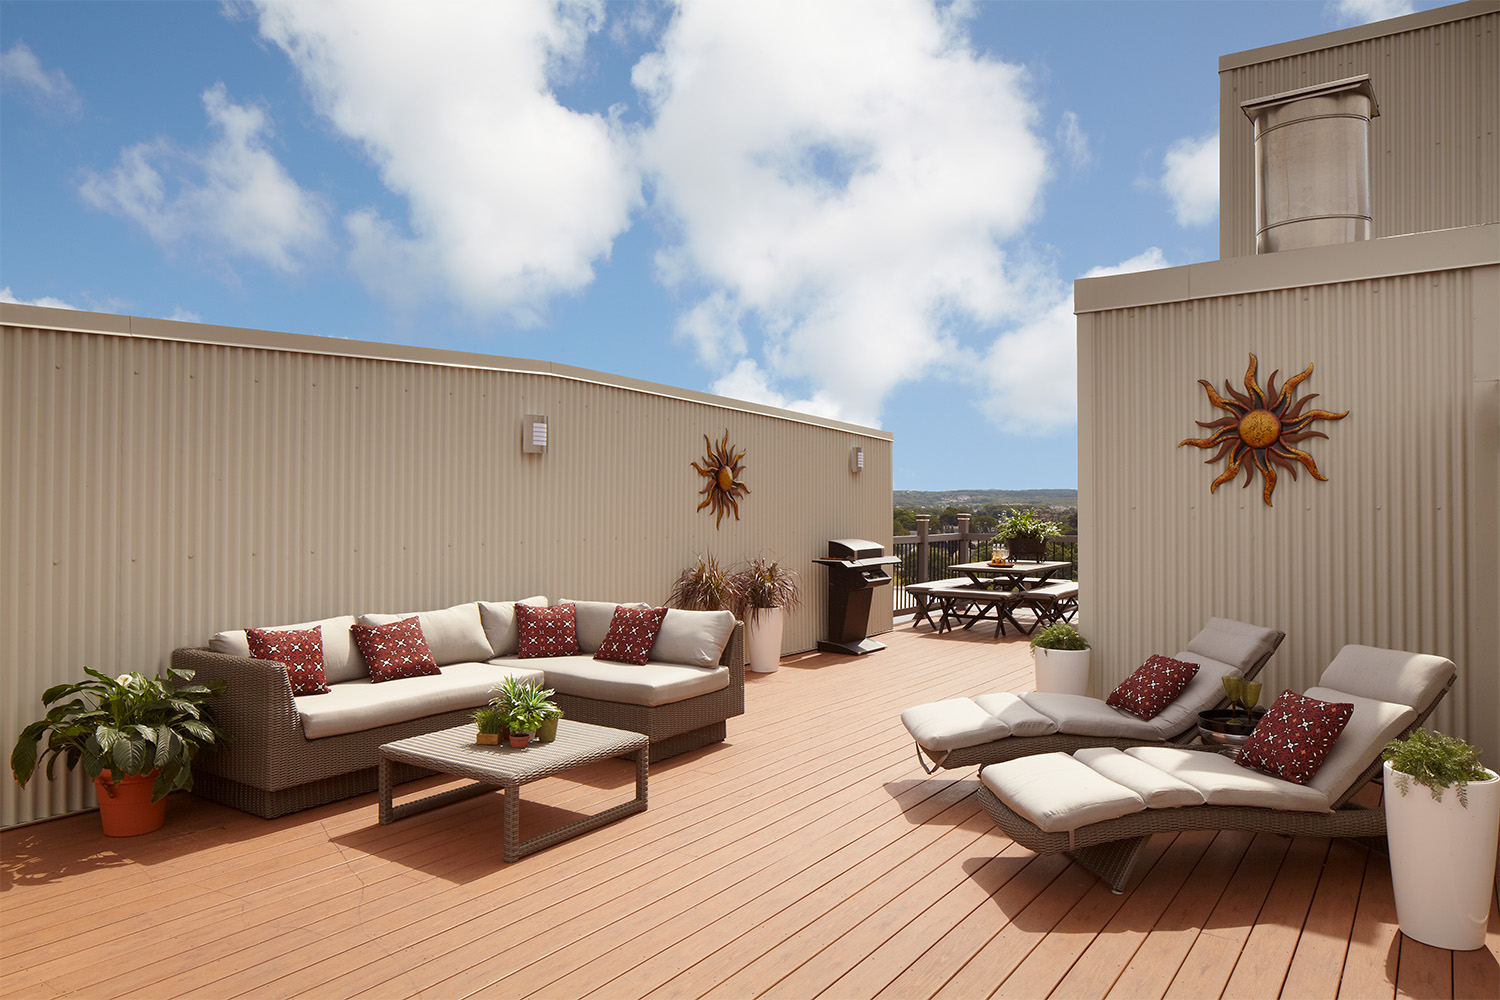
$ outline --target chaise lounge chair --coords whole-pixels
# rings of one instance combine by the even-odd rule
[[[1143,847],[1154,833],[1193,830],[1237,830],[1297,836],[1385,838],[1385,811],[1351,804],[1349,799],[1379,772],[1385,743],[1422,723],[1452,686],[1457,672],[1450,659],[1349,644],[1342,649],[1305,698],[1353,705],[1352,713],[1317,771],[1303,785],[1245,767],[1216,747],[1151,747],[1089,749],[1038,756],[987,766],[981,772],[980,802],[1002,830],[1017,843],[1038,853],[1067,853],[1117,891],[1121,892]]]
[[[906,710],[901,717],[916,744],[918,760],[929,774],[937,768],[979,766],[1050,752],[1070,753],[1084,747],[1129,747],[1141,744],[1185,742],[1195,736],[1198,713],[1220,704],[1225,699],[1221,679],[1227,676],[1255,677],[1284,640],[1284,632],[1214,616],[1174,659],[1198,664],[1198,673],[1183,691],[1155,717],[1146,721],[1092,697],[1058,693],[991,694],[931,703]]]

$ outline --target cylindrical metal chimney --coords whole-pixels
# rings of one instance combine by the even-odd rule
[[[1356,77],[1248,101],[1240,106],[1254,126],[1257,225],[1256,252],[1261,253],[1372,239],[1370,181],[1370,120],[1379,114],[1368,74]]]

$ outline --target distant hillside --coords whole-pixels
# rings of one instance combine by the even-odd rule
[[[1077,507],[1077,490],[1023,490],[1017,491],[972,489],[945,491],[915,491],[899,490],[893,491],[893,506],[909,508],[958,507],[977,507],[993,503]]]

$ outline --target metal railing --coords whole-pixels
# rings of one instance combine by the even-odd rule
[[[916,600],[907,594],[906,584],[945,579],[951,575],[949,567],[957,563],[989,560],[993,550],[993,532],[970,533],[967,518],[960,518],[958,531],[933,534],[927,533],[920,517],[918,533],[893,537],[893,554],[901,561],[892,567],[894,611],[897,615],[915,610]],[[1071,564],[1070,569],[1053,575],[1053,579],[1078,579],[1078,535],[1059,535],[1046,539],[1045,560],[1068,560]]]

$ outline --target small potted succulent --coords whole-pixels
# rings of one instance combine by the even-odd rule
[[[1433,947],[1452,950],[1472,950],[1484,947],[1500,830],[1500,775],[1482,765],[1477,748],[1456,737],[1419,728],[1403,738],[1391,741],[1384,749],[1384,807],[1397,918],[1402,933]]]
[[[81,763],[85,775],[94,782],[106,836],[132,836],[158,830],[165,821],[166,797],[172,790],[193,788],[192,762],[200,748],[222,746],[227,736],[214,722],[206,701],[225,692],[224,682],[194,683],[192,670],[171,669],[166,676],[148,677],[136,671],[112,677],[85,667],[86,681],[50,687],[42,696],[43,704],[52,706],[45,717],[24,728],[11,754],[12,775],[24,787],[43,761],[49,779],[59,756],[70,770]],[[37,743],[45,738],[45,747],[39,755]]]
[[[730,609],[732,601],[729,575],[712,554],[698,559],[694,565],[683,571],[673,585],[667,601],[668,606],[684,610],[717,611]]]
[[[1020,510],[1012,512],[1001,521],[995,538],[996,542],[1008,542],[1009,555],[1017,560],[1027,559],[1039,562],[1044,559],[1046,538],[1063,533],[1061,527],[1032,510]]]
[[[497,689],[491,704],[500,714],[512,748],[525,748],[534,735],[539,735],[540,742],[549,742],[556,737],[556,722],[563,714],[561,708],[550,700],[555,691],[508,676]],[[538,732],[545,728],[550,728],[550,738],[540,738],[549,734]]]
[[[492,704],[487,704],[474,711],[473,717],[477,730],[475,743],[481,745],[498,745],[505,729],[505,720],[504,715],[500,709]]]
[[[1058,622],[1043,627],[1037,630],[1030,643],[1034,657],[1036,688],[1037,692],[1080,694],[1087,694],[1090,657],[1088,641],[1070,624]]]
[[[800,590],[795,572],[788,570],[775,561],[756,557],[729,578],[731,609],[745,625],[745,639],[749,669],[755,672],[773,672],[779,669],[785,612],[794,611],[800,604]]]

